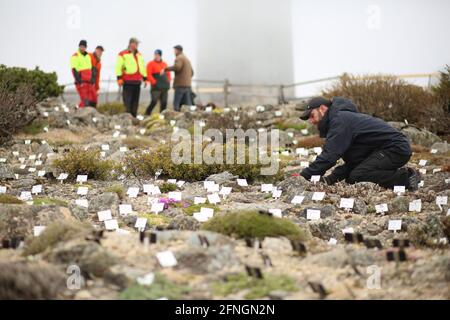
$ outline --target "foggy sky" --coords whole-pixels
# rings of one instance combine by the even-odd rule
[[[401,74],[408,73],[436,72],[446,64],[450,64],[450,44],[448,40],[450,1],[442,0],[318,0],[314,1],[292,0],[289,5],[291,10],[279,7],[277,1],[245,13],[246,6],[240,5],[241,1],[207,0],[218,4],[217,9],[210,5],[211,17],[207,15],[198,16],[197,0],[136,0],[132,2],[99,0],[95,1],[79,0],[63,1],[0,0],[0,39],[2,46],[0,53],[0,63],[31,68],[38,65],[44,70],[57,72],[61,83],[72,82],[69,64],[70,55],[76,51],[79,39],[86,38],[91,51],[98,43],[105,47],[103,78],[114,77],[114,65],[117,53],[126,47],[129,38],[134,35],[143,41],[140,48],[147,63],[156,47],[162,49],[166,60],[171,64],[174,58],[171,47],[176,44],[182,44],[196,69],[203,64],[208,66],[208,74],[218,79],[224,79],[228,64],[217,49],[207,49],[219,46],[226,48],[227,61],[239,61],[250,67],[245,74],[255,75],[250,79],[256,83],[265,83],[274,78],[274,74],[281,73],[280,80],[286,76],[282,66],[293,66],[293,81],[300,81],[337,75],[346,72],[358,73],[377,72]],[[247,28],[242,33],[241,45],[208,34],[205,28],[226,30],[230,27],[230,33],[239,34],[234,27],[234,17],[246,18]],[[251,29],[251,40],[263,54],[247,51],[245,34]],[[291,34],[280,42],[267,34],[267,30],[277,30],[281,37]],[[231,81],[241,82],[250,78],[240,78],[238,73],[233,73]],[[220,7],[233,4],[221,15]],[[291,30],[285,30],[286,20],[292,25]],[[266,53],[276,57],[268,62]],[[264,28],[256,27],[265,20]],[[79,10],[79,25],[76,11]],[[200,43],[202,52],[198,53]],[[261,73],[260,68],[267,71]]]

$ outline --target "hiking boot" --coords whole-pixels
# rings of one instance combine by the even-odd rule
[[[421,173],[412,168],[407,168],[409,175],[409,179],[408,177],[409,183],[409,185],[407,189],[410,191],[416,191],[418,190],[418,186],[422,179]]]

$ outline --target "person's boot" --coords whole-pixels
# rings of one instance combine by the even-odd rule
[[[422,179],[422,177],[419,171],[416,170],[408,167],[407,169],[409,174],[409,179],[408,177],[409,184],[407,189],[410,191],[416,191],[418,190],[418,186]]]

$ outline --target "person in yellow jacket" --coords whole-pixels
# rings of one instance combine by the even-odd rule
[[[138,48],[139,41],[135,38],[131,38],[127,49],[120,52],[117,58],[116,67],[116,73],[118,85],[123,88],[123,101],[126,107],[127,112],[132,114],[135,118],[137,115],[137,111],[139,103],[140,93],[140,88],[143,80],[146,88],[147,84],[147,73],[142,55],[139,53]]]
[[[92,97],[93,90],[92,90],[95,85],[95,73],[93,73],[93,67],[90,56],[87,51],[87,41],[82,39],[79,43],[79,48],[76,53],[72,54],[70,61],[72,73],[75,81],[75,85],[78,93],[80,97],[79,107],[91,106],[95,106],[95,100],[93,96]]]

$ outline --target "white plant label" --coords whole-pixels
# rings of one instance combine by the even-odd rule
[[[23,201],[27,201],[32,200],[32,196],[31,192],[26,191],[22,191],[20,195],[19,199]]]
[[[117,220],[113,219],[112,220],[108,220],[104,221],[105,227],[106,230],[111,231],[118,230],[119,228]]]
[[[182,200],[182,196],[181,192],[169,192],[168,197],[170,199],[172,199],[176,201],[180,201]]]
[[[262,184],[261,187],[261,191],[264,192],[272,192],[273,188],[273,185],[271,184]]]
[[[162,212],[164,209],[164,203],[162,203],[156,202],[158,203],[153,203],[151,207],[151,210],[149,211],[156,213]]]
[[[195,197],[194,199],[194,203],[195,205],[200,204],[202,204],[206,203],[207,199],[203,197]]]
[[[274,190],[272,193],[272,197],[276,199],[280,198],[282,193],[282,190]]]
[[[419,162],[419,166],[426,166],[427,162],[427,160],[420,160]]]
[[[102,222],[108,220],[112,220],[112,215],[111,210],[103,210],[105,211],[100,211],[97,213],[99,221]]]
[[[388,230],[395,231],[401,230],[402,222],[402,220],[389,220],[388,229]]]
[[[314,183],[318,182],[320,181],[320,177],[322,176],[318,175],[313,175],[312,177],[311,175],[310,181]]]
[[[211,194],[207,196],[209,203],[212,204],[220,203],[220,199],[219,194],[215,193],[213,194]]]
[[[340,208],[348,209],[352,209],[354,205],[354,199],[350,198],[341,198],[340,203]]]
[[[156,256],[161,266],[165,268],[168,267],[173,267],[177,265],[177,261],[174,255],[171,251],[165,251],[161,252],[157,252]]]
[[[247,180],[245,179],[237,179],[237,184],[240,186],[244,187],[248,186]]]
[[[394,186],[394,193],[398,194],[405,193],[405,186]]]
[[[145,218],[139,217],[141,218],[137,218],[135,225],[135,229],[136,228],[139,230],[145,230],[145,229],[147,222],[147,218]]]
[[[414,200],[409,203],[409,211],[412,212],[421,212],[421,210],[422,204],[421,199],[417,199],[419,200]]]
[[[87,182],[88,176],[86,175],[77,175],[76,182],[80,183]]]
[[[282,218],[282,210],[280,209],[269,209],[269,213],[270,213],[275,217]]]
[[[77,190],[77,194],[80,195],[84,196],[88,194],[89,188],[87,187],[79,187]]]
[[[303,201],[305,197],[303,196],[296,195],[291,201],[291,204],[301,204]]]
[[[6,193],[7,189],[7,187],[5,186],[0,186],[0,194],[2,194]]]
[[[313,201],[322,201],[324,199],[325,193],[326,192],[314,192],[312,198]]]
[[[38,194],[42,192],[42,185],[36,185],[32,187],[31,193],[34,194]]]
[[[320,218],[320,210],[311,209],[307,209],[307,219],[310,220],[319,220]]]
[[[388,212],[388,205],[385,203],[376,205],[375,206],[376,213],[381,213]]]
[[[132,207],[132,205],[130,204],[122,204],[120,205],[119,206],[119,213],[124,216],[132,213],[133,212]]]
[[[45,230],[46,226],[34,226],[33,231],[34,236],[36,237],[38,236]]]

